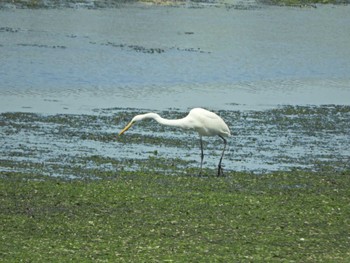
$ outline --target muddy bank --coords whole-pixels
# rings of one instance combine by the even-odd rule
[[[1,113],[0,118],[1,141],[0,168],[1,172],[12,171],[73,178],[98,178],[101,171],[115,177],[122,171],[159,171],[165,174],[175,174],[190,175],[197,174],[200,156],[198,135],[192,132],[188,132],[159,125],[151,121],[145,121],[136,125],[123,136],[118,138],[117,134],[133,116],[150,110],[113,108],[95,111],[95,115],[46,115],[30,113]],[[350,106],[325,105],[323,106],[287,106],[265,111],[222,111],[218,112],[228,123],[234,135],[230,138],[228,150],[223,163],[225,171],[244,171],[262,173],[279,170],[296,170],[318,171],[322,170],[345,171],[350,169],[350,138],[348,134],[350,127]],[[223,144],[219,138],[205,138],[205,166],[207,175],[214,174]],[[180,110],[167,110],[157,112],[166,118],[181,118],[188,113]]]
[[[23,8],[27,9],[50,8],[86,8],[90,9],[109,8],[117,8],[121,7],[126,4],[140,3],[147,4],[161,5],[172,6],[180,6],[185,4],[191,6],[203,7],[208,5],[224,5],[219,1],[187,1],[179,0],[181,1],[173,0],[146,0],[142,1],[134,0],[115,0],[89,1],[91,0],[73,1],[68,0],[62,1],[52,1],[40,0],[36,1],[30,0],[19,0],[15,1],[9,0],[5,0],[0,4],[0,8]],[[245,6],[248,7],[252,7],[252,2],[250,2],[249,5],[243,4],[245,3],[231,4],[228,6],[232,7],[236,7],[240,9]]]
[[[124,4],[129,3],[133,3],[137,2],[133,0],[122,0],[114,1],[110,0],[94,1],[87,0],[77,1],[60,1],[54,0],[56,1],[38,0],[39,1],[33,0],[18,0],[14,1],[10,0],[1,1],[0,8],[23,8],[27,9],[48,8],[90,8],[94,9],[99,8],[115,8],[119,7]]]
[[[110,0],[82,0],[78,1],[66,0],[62,1],[56,0],[52,1],[42,0],[5,0],[0,2],[0,8],[23,8],[27,9],[50,8],[87,8],[91,9],[108,8],[119,8],[126,4],[135,3],[139,3],[161,5],[173,6],[186,5],[190,7],[222,6],[231,9],[252,9],[257,8],[262,5],[281,5],[292,6],[307,7],[307,6],[318,7],[314,4],[349,4],[350,0],[314,0],[310,1],[300,0],[267,0],[245,1],[238,1],[202,0],[197,1],[197,0],[190,1],[178,0]]]

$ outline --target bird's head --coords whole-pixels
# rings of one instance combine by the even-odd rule
[[[145,116],[143,113],[142,115],[138,115],[134,117],[133,118],[124,128],[125,129],[123,129],[119,132],[119,136],[121,135],[133,126],[136,122],[141,120],[145,118]]]
[[[139,121],[146,119],[156,119],[160,117],[158,114],[154,113],[145,113],[147,114],[143,114],[137,115],[126,125],[124,129],[122,129],[119,133],[119,135],[121,135],[129,129],[134,124]]]
[[[119,132],[119,136],[123,134],[125,132],[130,128],[131,128],[131,127],[136,121],[133,120],[129,122],[124,128],[125,129],[123,129]]]

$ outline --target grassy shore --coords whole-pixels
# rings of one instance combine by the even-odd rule
[[[5,262],[212,262],[350,262],[350,174],[346,172],[336,173],[331,171],[318,173],[295,171],[293,172],[278,172],[258,176],[248,173],[227,173],[225,177],[166,176],[161,174],[144,172],[124,172],[112,179],[86,180],[68,180],[42,177],[31,174],[18,174],[14,172],[2,172],[0,182],[0,213],[1,229],[0,258]]]
[[[306,6],[314,4],[349,4],[349,0],[259,0],[257,1],[266,4],[278,5],[295,6]]]
[[[268,110],[247,112],[225,111],[218,112],[233,129],[235,136],[230,139],[230,148],[224,159],[224,177],[215,177],[215,168],[222,146],[220,141],[207,139],[203,177],[198,177],[199,146],[197,136],[162,126],[150,121],[140,123],[124,136],[117,138],[116,134],[131,118],[143,110],[118,108],[97,110],[91,115],[71,115],[67,114],[49,115],[30,113],[0,113],[0,261],[5,262],[255,262],[350,262],[350,205],[349,126],[350,106],[324,105],[320,106],[286,106]],[[186,112],[169,110],[159,113],[168,118],[181,118]],[[262,173],[253,169],[254,163],[262,165]],[[244,164],[251,169],[238,171]]]

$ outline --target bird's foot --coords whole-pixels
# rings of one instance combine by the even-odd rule
[[[218,167],[218,172],[217,176],[219,177],[224,175],[223,169],[220,164]]]

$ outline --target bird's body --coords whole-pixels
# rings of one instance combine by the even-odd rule
[[[140,121],[146,119],[154,119],[159,123],[163,125],[178,127],[184,129],[188,129],[195,130],[200,135],[201,153],[201,164],[200,168],[202,169],[202,165],[204,156],[203,151],[202,136],[218,136],[223,139],[224,143],[224,147],[219,164],[218,169],[218,175],[222,174],[221,162],[223,157],[227,142],[225,138],[231,135],[229,128],[222,118],[216,114],[207,110],[200,108],[193,108],[186,117],[179,119],[172,120],[163,118],[156,113],[148,113],[135,116],[131,121],[119,134],[120,135],[129,129],[135,122]]]

